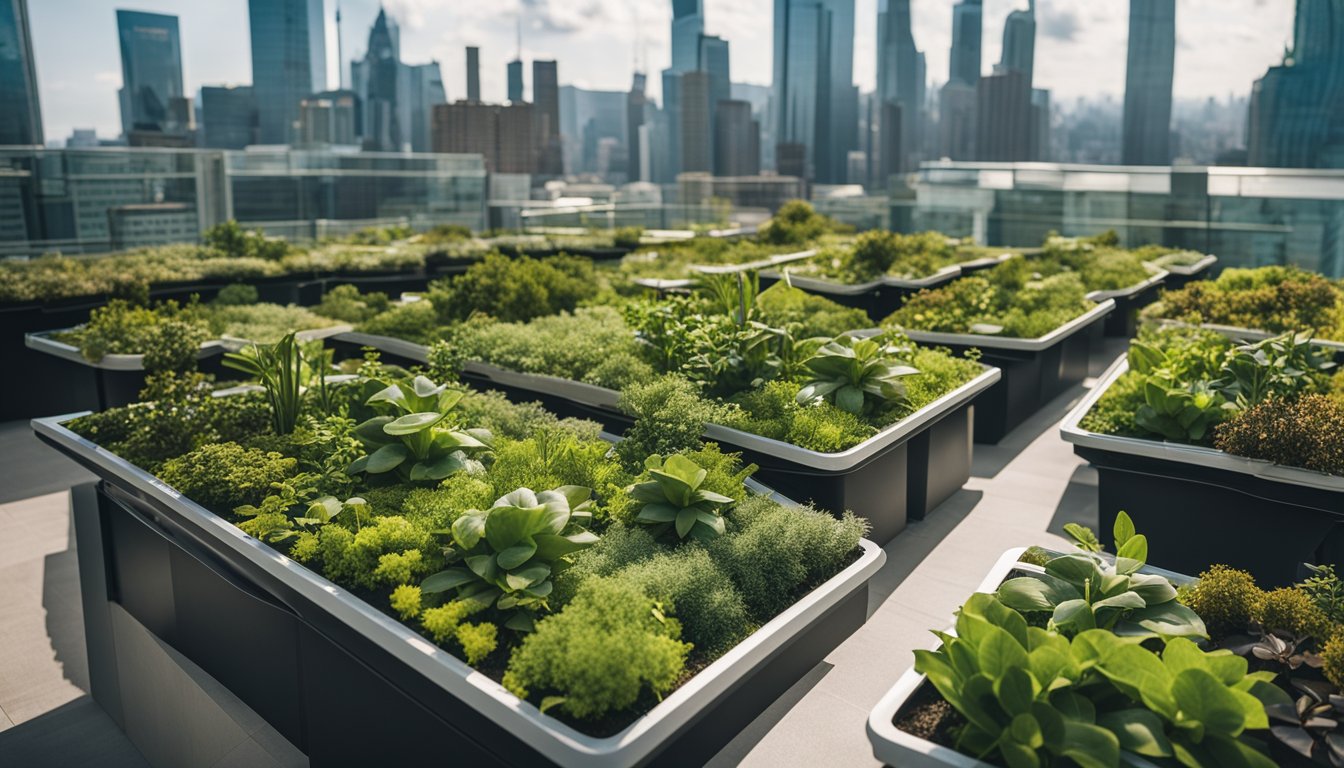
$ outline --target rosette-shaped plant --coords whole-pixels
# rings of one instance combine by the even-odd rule
[[[492,457],[493,436],[485,429],[456,429],[448,415],[463,396],[463,392],[447,389],[446,385],[436,385],[424,376],[416,376],[407,391],[397,384],[390,385],[369,398],[368,405],[400,415],[378,415],[358,425],[354,431],[370,453],[352,462],[348,473],[382,474],[395,471],[409,481],[440,481],[459,471],[478,468]]]
[[[679,539],[690,537],[703,541],[711,540],[725,533],[725,525],[721,513],[722,508],[735,502],[732,498],[701,488],[708,474],[706,470],[687,457],[677,454],[664,459],[656,455],[648,458],[645,465],[652,479],[629,487],[629,494],[643,505],[635,518],[638,523],[654,526],[655,536],[674,530]]]
[[[840,336],[825,344],[804,364],[811,377],[797,394],[798,404],[807,404],[822,398],[843,410],[856,415],[871,411],[884,404],[905,399],[905,389],[899,378],[919,373],[918,369],[900,362],[897,347],[882,339],[860,339],[850,336]]]
[[[591,490],[577,486],[566,486],[538,493],[522,487],[496,500],[490,510],[472,510],[454,521],[445,555],[453,566],[429,577],[420,585],[423,593],[439,593],[454,589],[457,600],[473,602],[485,608],[493,607],[509,614],[504,626],[521,631],[531,631],[538,610],[548,610],[547,599],[553,588],[552,577],[569,564],[568,556],[597,542],[597,536],[585,528],[591,520]]]

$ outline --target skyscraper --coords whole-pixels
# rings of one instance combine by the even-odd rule
[[[1249,111],[1248,160],[1251,165],[1279,167],[1344,168],[1344,0],[1297,0],[1294,41],[1282,64],[1272,67],[1254,84]]]
[[[299,102],[311,94],[326,90],[326,57],[323,0],[249,0],[253,86],[258,109],[259,141],[264,144],[281,144],[289,142],[299,117]]]
[[[204,86],[200,89],[201,109],[201,147],[221,149],[242,149],[256,142],[257,118],[253,89],[249,86]]]
[[[522,103],[524,99],[524,70],[521,58],[508,62],[507,67],[507,95],[509,103]]]
[[[536,132],[540,153],[537,172],[544,176],[559,176],[564,173],[560,139],[560,116],[557,62],[553,60],[547,61],[533,60],[533,90],[534,118],[537,122]]]
[[[0,0],[0,145],[41,145],[44,138],[27,9],[27,0]]]
[[[123,132],[129,137],[133,131],[165,133],[184,133],[186,126],[178,124],[181,117],[175,115],[173,101],[184,98],[178,18],[171,15],[123,10],[116,10],[121,57],[123,85],[121,101]]]
[[[949,80],[974,85],[979,79],[981,71],[981,60],[983,13],[981,0],[963,0],[953,7],[953,38],[951,47]]]
[[[817,176],[822,183],[839,184],[846,183],[848,175],[848,154],[858,147],[858,94],[853,85],[853,71],[855,24],[855,0],[830,0],[827,4],[831,14],[828,78],[828,117],[825,138],[825,157]]]
[[[436,60],[422,65],[401,65],[398,92],[399,122],[402,127],[404,145],[409,144],[411,152],[430,152],[432,145],[432,111],[434,106],[447,102],[440,65]]]
[[[1034,66],[1034,45],[1036,32],[1035,9],[1035,0],[1029,0],[1029,8],[1025,11],[1018,9],[1010,12],[1005,22],[1002,52],[1000,66],[1005,69],[1010,69],[1023,72],[1028,83],[1032,83]]]
[[[981,77],[976,85],[977,105],[976,160],[1011,162],[1030,160],[1035,140],[1033,125],[1032,90],[1024,72],[1000,68],[992,74]]]
[[[702,0],[672,0],[673,14],[671,27],[672,53],[671,71],[679,73],[697,69],[699,60],[699,42],[704,30],[704,13]]]
[[[713,172],[716,176],[735,177],[757,175],[760,171],[760,125],[753,117],[751,103],[739,100],[723,100],[716,104]]]
[[[643,73],[637,72],[633,74],[632,85],[627,97],[626,112],[628,166],[628,181],[647,180],[646,159],[648,150],[642,138],[647,132],[645,126],[647,119],[646,77]]]
[[[479,47],[469,46],[466,49],[466,81],[467,100],[475,102],[480,101]]]
[[[699,42],[698,69],[708,75],[708,95],[706,106],[708,120],[709,160],[714,157],[714,143],[716,136],[717,104],[731,98],[730,61],[729,42],[720,37],[701,35]],[[684,170],[694,170],[689,167]]]
[[[1175,0],[1129,0],[1129,30],[1123,124],[1122,163],[1129,165],[1166,165],[1171,161],[1170,132],[1175,48],[1176,44]]]
[[[888,177],[911,165],[912,154],[920,143],[921,123],[917,118],[923,107],[923,80],[920,63],[922,56],[913,39],[910,0],[878,0],[878,62],[876,104],[870,113],[868,157],[871,165],[872,184],[884,187]],[[884,118],[886,103],[899,106],[894,115],[908,117],[889,124]]]
[[[803,169],[807,177],[829,182],[845,170],[843,160],[839,169],[834,168],[837,146],[847,146],[845,122],[852,112],[857,136],[857,103],[852,110],[846,109],[852,82],[852,67],[847,71],[841,63],[847,55],[852,60],[853,30],[853,0],[774,0],[774,78],[777,142],[793,145],[785,154],[789,163],[797,167],[798,146],[802,147]],[[837,110],[845,111],[847,118],[838,118],[832,113]]]
[[[709,73],[704,71],[693,71],[680,74],[681,88],[681,172],[711,172],[713,168],[713,131],[711,97],[711,79]]]
[[[400,151],[404,140],[398,96],[401,65],[399,54],[399,29],[381,7],[370,32],[364,61],[352,66],[353,79],[362,101],[363,126],[361,132],[364,149],[374,151]]]

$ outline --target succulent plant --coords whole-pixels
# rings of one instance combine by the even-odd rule
[[[396,470],[406,479],[413,481],[440,481],[459,471],[477,469],[492,456],[493,437],[489,431],[481,429],[458,430],[449,425],[448,414],[463,396],[461,391],[447,389],[446,385],[436,385],[424,376],[416,376],[407,391],[395,383],[370,396],[366,404],[391,410],[402,415],[379,415],[364,421],[354,431],[370,453],[352,462],[348,473],[382,474]]]
[[[861,339],[850,336],[840,336],[823,345],[804,365],[811,377],[797,394],[798,404],[808,404],[823,398],[843,410],[856,415],[871,411],[884,404],[905,399],[905,389],[899,378],[919,373],[918,369],[901,363],[897,356],[899,349],[882,338]]]
[[[735,502],[732,498],[701,488],[708,472],[690,459],[678,453],[665,459],[657,455],[647,458],[645,466],[652,480],[632,485],[628,490],[631,496],[642,505],[636,517],[637,522],[652,526],[656,536],[673,530],[679,539],[690,537],[703,541],[711,540],[725,533],[725,524],[720,512],[722,508]]]

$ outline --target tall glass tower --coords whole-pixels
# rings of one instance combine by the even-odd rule
[[[0,0],[0,145],[41,145],[44,138],[29,26],[26,0]]]
[[[263,144],[283,144],[291,142],[293,128],[299,117],[299,101],[312,94],[326,90],[325,22],[323,0],[249,0],[253,84],[259,119],[259,142]]]
[[[1248,162],[1258,166],[1316,168],[1344,168],[1344,0],[1297,0],[1294,45],[1281,64],[1270,68],[1253,86],[1249,117]]]
[[[135,11],[116,10],[120,44],[123,84],[121,104],[123,132],[128,135],[133,131],[168,132],[174,119],[170,113],[170,101],[184,97],[179,26],[177,16]]]
[[[1035,0],[1030,0],[1029,9],[1025,11],[1018,9],[1009,13],[1005,23],[1001,61],[1001,68],[1008,70],[1023,72],[1028,85],[1032,83],[1034,64],[1034,44],[1036,31],[1035,10]]]
[[[981,0],[963,0],[953,8],[953,39],[951,48],[949,80],[956,82],[973,85],[978,82],[981,70],[981,61],[983,12]]]
[[[672,63],[670,69],[678,73],[697,70],[699,61],[699,41],[704,31],[704,13],[702,0],[672,0],[673,16],[671,29],[672,41]]]
[[[804,146],[804,163],[806,176],[829,183],[845,171],[834,167],[842,147],[846,153],[857,139],[857,100],[852,96],[853,20],[853,0],[774,0],[774,91],[778,142]],[[854,138],[848,138],[852,123]]]
[[[1171,161],[1170,146],[1170,130],[1175,47],[1176,43],[1175,0],[1130,0],[1126,84],[1123,117],[1122,162],[1128,165],[1166,165]]]

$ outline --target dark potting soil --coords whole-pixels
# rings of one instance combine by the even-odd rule
[[[931,684],[925,682],[905,703],[897,713],[893,720],[894,725],[902,731],[927,741],[951,748],[955,742],[953,730],[966,723],[965,718],[952,707],[937,691]]]

